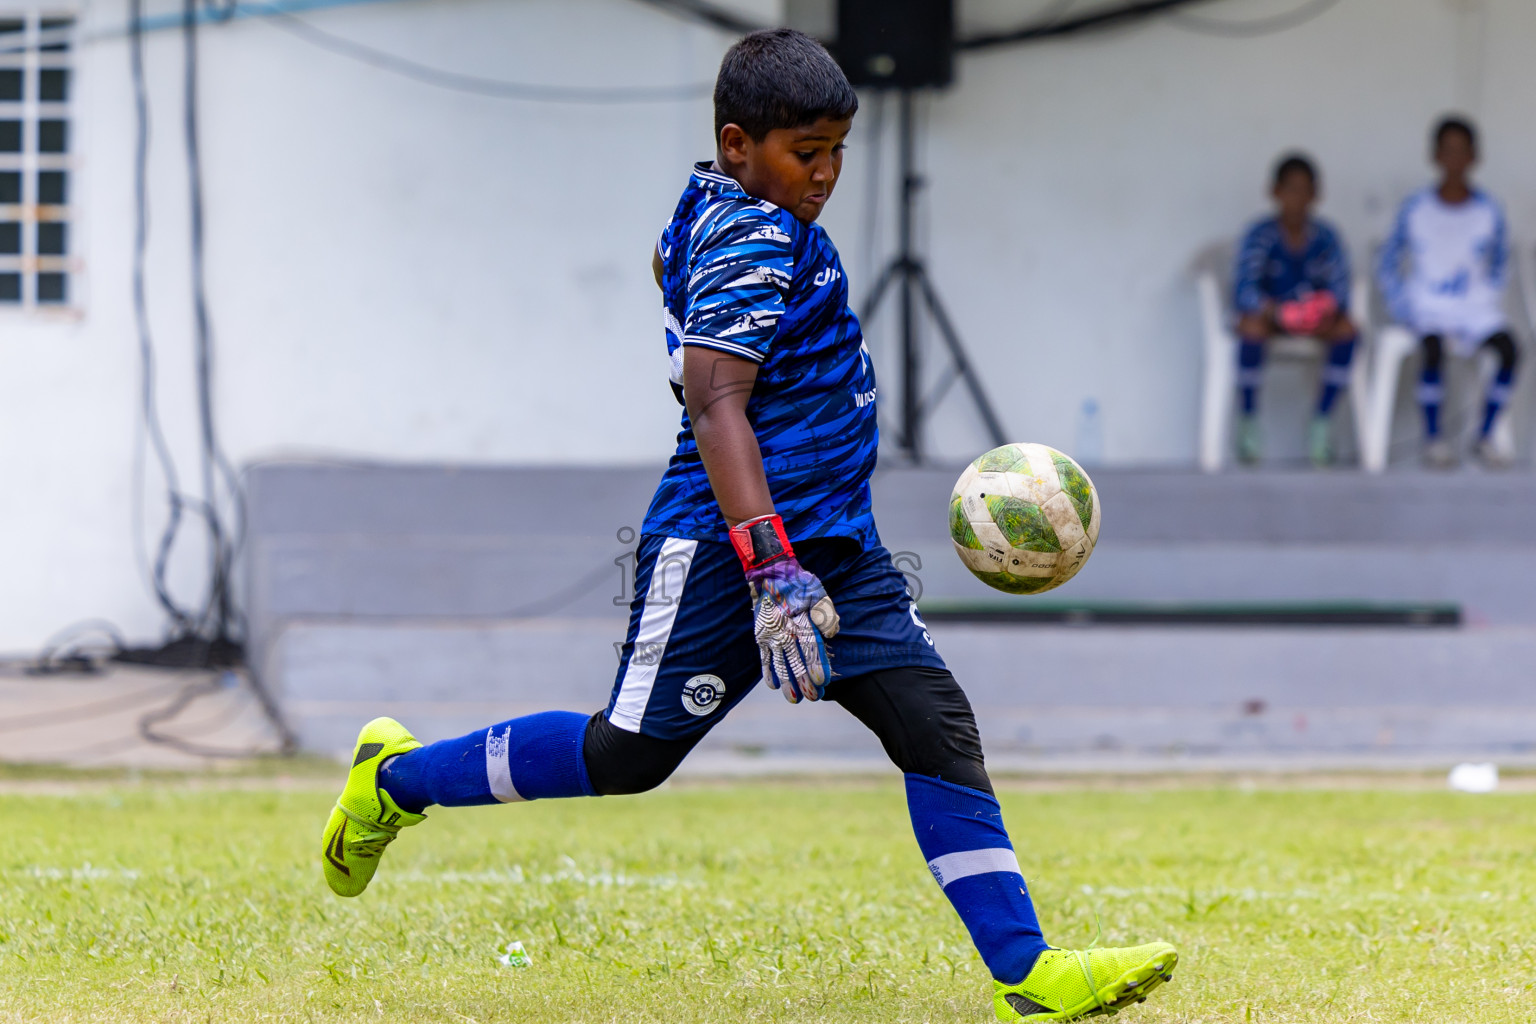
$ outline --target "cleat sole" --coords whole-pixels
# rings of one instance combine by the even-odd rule
[[[1113,1015],[1126,1006],[1143,1003],[1150,993],[1160,985],[1171,980],[1173,971],[1177,964],[1177,956],[1173,955],[1132,970],[1118,980],[1109,988],[1109,992],[1120,991],[1111,997],[1104,998],[1104,1006],[1082,1016]],[[1102,989],[1100,995],[1107,995]]]

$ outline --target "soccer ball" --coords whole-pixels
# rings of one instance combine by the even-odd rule
[[[1074,459],[1042,444],[1018,443],[991,449],[971,463],[957,481],[950,502],[949,521],[952,540],[963,563],[985,584],[1008,593],[1031,594],[1052,589],[1072,578],[1085,563],[1097,542],[1101,523],[1100,501],[1091,480]]]

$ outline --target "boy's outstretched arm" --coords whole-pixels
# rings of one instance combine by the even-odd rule
[[[713,492],[728,526],[775,513],[754,428],[746,416],[746,407],[756,381],[757,365],[751,361],[697,346],[684,348],[684,396],[695,437]]]
[[[754,632],[759,646],[764,680],[793,703],[819,699],[832,673],[824,641],[837,633],[839,622],[833,603],[818,578],[801,567],[775,510],[754,428],[745,411],[758,373],[754,362],[698,346],[684,348],[684,395],[695,438],[717,503],[731,532],[731,542],[743,564],[754,606]]]

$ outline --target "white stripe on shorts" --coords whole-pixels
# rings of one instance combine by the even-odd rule
[[[509,759],[509,750],[511,726],[508,725],[505,733],[498,736],[493,727],[487,731],[485,743],[486,770],[489,787],[493,796],[500,802],[520,802],[525,799],[517,792],[511,778]]]
[[[635,642],[609,721],[615,726],[633,733],[638,733],[677,614],[690,566],[699,542],[689,539],[667,538],[658,553],[640,619]]]
[[[929,862],[929,868],[941,888],[957,880],[979,874],[1003,872],[1023,875],[1014,850],[1006,848],[994,848],[952,853],[941,856]]]

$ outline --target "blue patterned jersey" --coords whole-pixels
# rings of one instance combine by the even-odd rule
[[[760,444],[769,489],[791,541],[816,537],[849,537],[869,546],[879,543],[871,513],[869,479],[875,465],[878,442],[874,374],[856,317],[848,306],[848,287],[837,252],[823,228],[805,223],[771,203],[749,197],[734,180],[702,163],[696,167],[657,248],[662,260],[667,345],[675,388],[682,384],[682,355],[686,346],[712,349],[759,364],[758,376],[745,412]],[[698,540],[727,541],[727,527],[717,505],[685,409],[674,453],[643,522],[645,532]]]
[[[1290,248],[1277,218],[1271,217],[1255,223],[1246,234],[1237,257],[1234,287],[1234,306],[1242,314],[1259,311],[1268,302],[1290,302],[1314,292],[1329,291],[1341,310],[1347,310],[1350,302],[1350,269],[1348,257],[1333,229],[1324,221],[1313,219],[1308,222],[1303,248],[1299,252]]]

